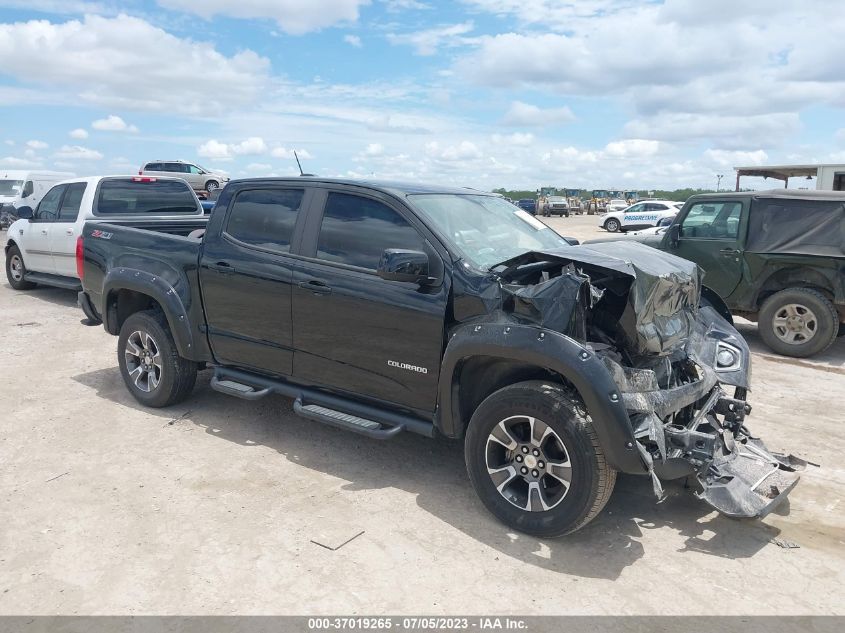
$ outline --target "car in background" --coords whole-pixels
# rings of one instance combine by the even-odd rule
[[[616,198],[611,200],[607,203],[606,212],[623,211],[630,206],[627,202],[623,199]]]
[[[224,186],[229,181],[229,177],[221,173],[210,170],[193,163],[177,160],[159,160],[144,164],[139,171],[139,175],[159,177],[178,177],[188,182],[195,191],[214,191]]]
[[[54,184],[60,181],[72,178],[75,174],[68,172],[16,170],[0,171],[0,228],[6,228],[18,218],[17,209],[25,206],[34,208]]]
[[[529,198],[524,198],[518,200],[516,204],[519,208],[527,212],[532,214],[536,214],[537,209],[536,200]]]
[[[69,289],[79,289],[79,275],[75,259],[78,245],[77,241],[87,220],[98,219],[118,224],[140,219],[154,219],[162,231],[177,235],[183,233],[186,220],[204,221],[204,212],[192,188],[181,179],[138,176],[110,176],[72,179],[55,184],[43,197],[35,210],[28,206],[18,208],[19,219],[10,226],[5,239],[6,274],[10,286],[16,290],[28,290],[40,284]],[[103,233],[102,239],[110,239],[109,233]]]
[[[767,191],[729,192],[696,195],[688,199],[668,229],[654,235],[640,235],[635,240],[694,262],[706,273],[701,298],[728,318],[733,314],[758,322],[758,331],[764,343],[776,353],[793,357],[807,357],[824,352],[839,335],[845,335],[845,215],[845,192],[778,190]],[[618,239],[608,236],[599,241]]]
[[[619,211],[609,211],[599,219],[598,225],[611,233],[638,230],[657,226],[658,222],[667,217],[674,216],[679,212],[675,201],[667,200],[646,200],[638,203]]]

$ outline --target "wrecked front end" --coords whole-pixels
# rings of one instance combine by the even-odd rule
[[[638,451],[659,499],[663,497],[662,481],[694,476],[699,488],[697,495],[723,514],[736,517],[763,517],[782,501],[799,480],[797,472],[804,464],[798,459],[772,453],[749,430],[745,422],[752,409],[746,400],[751,374],[749,348],[739,333],[712,308],[699,306],[702,274],[695,264],[639,244],[615,242],[548,252],[529,252],[497,266],[503,295],[502,310],[512,319],[532,323],[569,335],[598,356],[617,385],[631,424]]]

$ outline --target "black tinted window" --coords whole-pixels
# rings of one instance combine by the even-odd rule
[[[178,163],[165,163],[164,165],[165,171],[178,173],[182,173],[185,171],[182,164]]]
[[[59,220],[70,222],[74,222],[77,218],[81,203],[82,198],[86,188],[86,183],[75,183],[68,185],[59,211]]]
[[[197,213],[199,208],[197,201],[189,185],[181,180],[161,180],[140,177],[128,179],[108,179],[101,182],[97,199],[96,214],[143,214],[147,213],[168,214],[180,214]]]
[[[42,199],[38,206],[35,219],[47,221],[51,221],[56,219],[62,194],[64,192],[66,185],[58,185],[49,190]]]
[[[163,165],[160,163],[150,163],[145,166],[145,171],[163,171]]]
[[[317,247],[317,256],[322,259],[375,270],[385,249],[392,248],[423,251],[424,241],[417,231],[400,215],[385,205],[370,199],[348,194],[330,193],[327,201]]]
[[[303,190],[257,189],[244,191],[238,194],[233,204],[226,228],[226,233],[244,243],[283,252],[289,252],[291,239],[304,192]]]

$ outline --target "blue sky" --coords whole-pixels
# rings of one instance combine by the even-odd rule
[[[535,188],[544,185],[591,188],[714,187],[716,173],[731,174],[733,165],[811,162],[845,162],[845,21],[838,0],[799,3],[776,0],[668,0],[664,2],[623,0],[457,0],[449,3],[424,0],[126,0],[0,0],[0,169],[35,168],[68,170],[81,174],[133,172],[145,160],[181,158],[226,171],[234,177],[294,174],[293,149],[301,153],[307,170],[321,175],[421,180],[479,187]]]

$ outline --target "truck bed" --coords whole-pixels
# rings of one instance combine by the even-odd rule
[[[98,316],[108,323],[107,313],[112,299],[111,285],[120,288],[122,292],[132,292],[136,285],[138,293],[149,293],[151,288],[156,290],[158,304],[168,303],[173,313],[184,315],[186,322],[197,324],[204,323],[198,280],[198,264],[202,246],[201,237],[188,237],[192,232],[206,227],[209,217],[194,217],[189,219],[166,220],[90,221],[85,223],[82,234],[83,246],[83,290]],[[196,345],[197,360],[206,360],[207,345]],[[204,340],[204,335],[198,332],[194,338]]]

